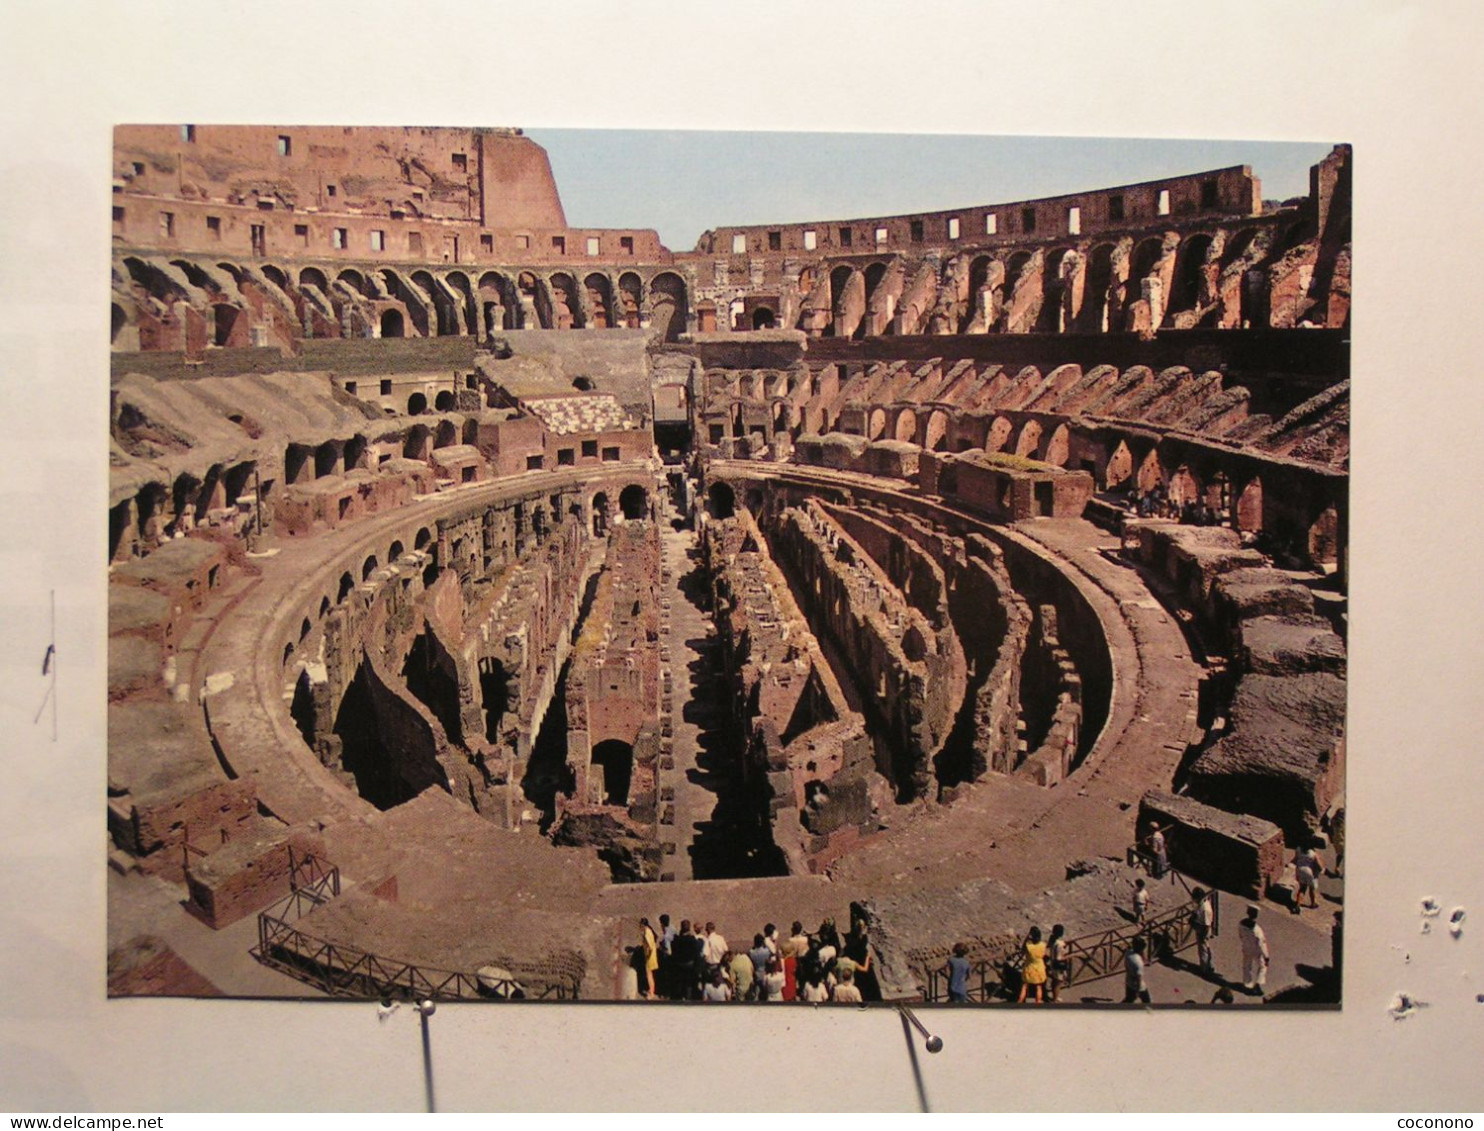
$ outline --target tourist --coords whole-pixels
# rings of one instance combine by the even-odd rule
[[[795,958],[802,958],[808,949],[809,939],[804,930],[801,922],[795,921],[792,925],[790,937],[787,942]]]
[[[672,998],[671,985],[674,976],[673,963],[673,945],[678,932],[672,924],[668,914],[660,914],[659,919],[659,968],[657,974],[657,986],[661,997]]]
[[[1042,941],[1042,935],[1039,926],[1033,926],[1030,930],[1023,948],[1025,961],[1021,973],[1021,986],[1017,1002],[1024,1003],[1029,990],[1034,989],[1036,1004],[1044,1004],[1043,993],[1047,977],[1046,960],[1047,944]]]
[[[776,957],[781,955],[781,949],[777,937],[777,930],[776,925],[772,923],[765,924],[763,935],[765,943]]]
[[[1062,988],[1070,983],[1071,972],[1070,945],[1067,939],[1064,925],[1059,923],[1054,925],[1048,942],[1048,1000],[1053,1003],[1057,1002]]]
[[[658,956],[658,939],[647,918],[642,916],[640,920],[644,979],[645,997],[653,999],[657,996],[655,978],[659,963]]]
[[[1310,909],[1318,907],[1318,879],[1323,871],[1323,862],[1312,842],[1306,842],[1296,851],[1293,861],[1296,869],[1297,887],[1295,898],[1295,911],[1304,904],[1306,894]]]
[[[858,987],[854,984],[852,971],[848,969],[842,973],[840,982],[833,989],[833,1000],[838,1003],[853,1004],[861,1004],[864,1000]]]
[[[776,1002],[783,1001],[786,979],[781,959],[775,956],[769,963],[764,976],[762,1000]]]
[[[952,953],[947,962],[948,972],[948,998],[949,1002],[968,1003],[968,987],[971,965],[967,957],[968,946],[961,941],[954,944]]]
[[[692,1000],[699,980],[702,957],[702,941],[692,931],[690,919],[682,920],[680,931],[673,944],[674,958],[674,975],[670,990],[673,1000]]]
[[[1133,920],[1137,923],[1144,923],[1149,907],[1149,893],[1144,879],[1140,878],[1135,881],[1133,896]]]
[[[1157,824],[1152,824],[1149,839],[1149,846],[1151,857],[1151,870],[1153,877],[1157,880],[1163,878],[1168,870],[1168,860],[1166,840],[1161,827]]]
[[[766,985],[764,979],[769,965],[773,957],[772,951],[767,947],[764,935],[759,933],[754,936],[754,945],[747,953],[753,965],[754,985],[754,997],[758,1000],[767,1000],[764,996]]]
[[[712,974],[703,991],[702,1000],[706,1002],[726,1002],[732,1000],[732,992],[730,987],[724,979],[719,966]]]
[[[816,1004],[830,1001],[830,990],[825,983],[821,973],[817,969],[802,983],[801,1000],[807,1003]]]
[[[1149,1004],[1152,1000],[1145,981],[1146,960],[1145,962],[1146,940],[1140,936],[1135,938],[1125,956],[1125,991],[1124,1004],[1132,1004],[1138,1002]]]
[[[1200,886],[1193,888],[1191,893],[1195,906],[1191,913],[1191,923],[1197,946],[1198,960],[1203,973],[1209,976],[1214,974],[1214,964],[1210,940],[1212,928],[1214,924],[1214,913],[1209,894]]]
[[[1259,908],[1255,905],[1249,905],[1245,916],[1239,925],[1238,933],[1241,946],[1243,968],[1242,973],[1242,985],[1249,993],[1260,994],[1264,992],[1268,968],[1270,964],[1270,953],[1264,929],[1258,922]]]
[[[870,945],[866,924],[862,919],[855,923],[845,942],[845,954],[854,965],[854,980],[865,1001],[881,1001],[881,993],[875,970],[874,955]]]
[[[719,967],[728,948],[727,940],[716,930],[714,922],[707,921],[705,925],[702,959],[708,969],[714,967]]]
[[[736,1001],[752,1000],[753,995],[754,973],[753,963],[746,953],[728,951],[726,955],[726,967],[733,986]]]

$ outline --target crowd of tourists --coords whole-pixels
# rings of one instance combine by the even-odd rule
[[[753,935],[750,945],[744,939],[731,944],[709,920],[702,926],[685,918],[676,927],[665,913],[653,925],[647,917],[639,919],[639,943],[627,951],[635,979],[635,996],[652,1000],[719,1002],[832,1002],[852,1004],[881,1000],[875,957],[864,922],[855,922],[842,938],[832,919],[825,919],[814,932],[806,932],[801,922],[795,920],[786,936],[771,922]]]

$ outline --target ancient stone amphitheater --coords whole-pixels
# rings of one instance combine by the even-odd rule
[[[947,947],[967,940],[985,983],[1030,923],[1065,922],[1087,982],[1106,974],[1132,927],[1116,911],[1160,824],[1175,877],[1245,899],[1289,899],[1295,845],[1343,846],[1351,153],[1340,146],[1313,169],[1307,197],[1266,203],[1248,167],[956,211],[706,231],[692,252],[670,252],[653,232],[569,227],[543,150],[517,130],[181,126],[120,127],[115,140],[109,617],[110,986],[113,993],[619,998],[639,916],[712,921],[735,942],[774,920],[868,924],[886,998],[938,998]],[[1185,895],[1162,879],[1163,943],[1184,946]]]

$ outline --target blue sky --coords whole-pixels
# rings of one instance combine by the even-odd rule
[[[654,228],[672,250],[690,250],[702,231],[717,226],[841,219],[962,207],[1082,191],[1239,164],[1251,165],[1267,200],[1281,200],[1307,193],[1308,169],[1330,150],[1331,143],[985,136],[531,129],[526,133],[548,150],[569,223],[575,227]]]

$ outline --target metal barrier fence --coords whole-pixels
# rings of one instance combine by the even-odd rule
[[[1094,981],[1122,972],[1125,956],[1135,938],[1144,937],[1149,961],[1156,962],[1197,945],[1196,914],[1200,901],[1194,899],[1138,923],[1131,923],[1068,940],[1070,975],[1060,984],[1064,987]],[[1008,964],[1022,952],[1024,939],[1015,944],[968,955],[970,972],[967,994],[969,1001],[990,1002],[1010,996],[1005,974]],[[948,1002],[949,972],[945,962],[912,964],[924,988],[925,1002]],[[1220,894],[1213,891],[1207,893],[1213,912],[1210,938],[1220,931]]]
[[[505,962],[500,974],[472,974],[435,968],[383,957],[351,945],[335,943],[298,929],[293,922],[341,893],[339,870],[310,855],[297,861],[291,857],[291,893],[258,915],[258,945],[250,952],[257,961],[333,996],[382,1000],[514,1000],[523,998],[577,1000],[586,964],[575,954],[567,961],[528,964]]]

